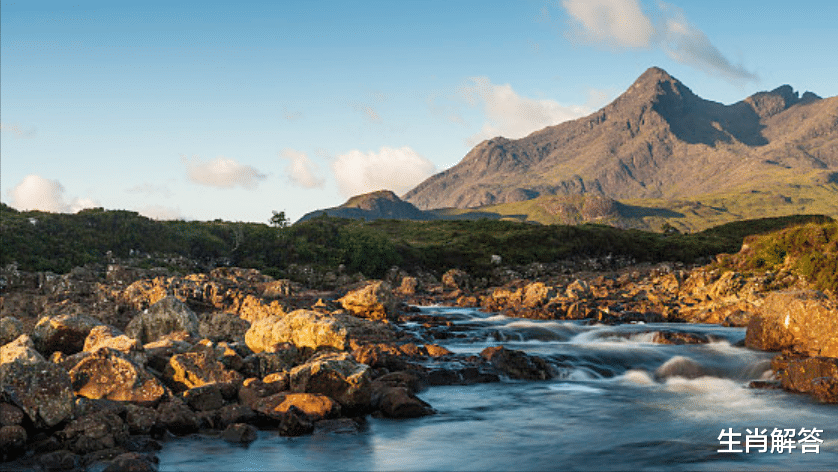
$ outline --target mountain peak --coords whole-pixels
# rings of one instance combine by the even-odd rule
[[[336,217],[368,220],[383,219],[398,219],[427,220],[434,219],[434,216],[418,209],[412,204],[401,199],[393,192],[389,190],[381,190],[351,197],[341,206],[311,212],[303,216],[299,221],[305,221],[324,213],[330,216]]]

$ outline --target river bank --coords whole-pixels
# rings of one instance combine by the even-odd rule
[[[580,326],[646,324],[652,327],[640,333],[647,344],[682,346],[708,345],[720,341],[710,331],[676,329],[682,323],[713,323],[731,327],[747,327],[747,335],[732,344],[763,350],[783,351],[768,369],[773,376],[754,375],[752,386],[810,393],[821,402],[838,402],[838,370],[832,337],[838,317],[834,302],[790,273],[741,274],[712,267],[688,267],[677,264],[635,265],[603,259],[496,268],[491,278],[476,279],[456,268],[437,277],[427,273],[409,274],[394,267],[382,281],[351,280],[333,290],[317,290],[284,280],[275,280],[252,269],[224,268],[185,276],[121,266],[79,268],[63,276],[7,270],[0,311],[2,402],[0,445],[5,466],[50,470],[155,470],[161,445],[174,437],[202,432],[247,445],[268,429],[289,437],[334,432],[363,431],[370,417],[397,419],[433,416],[439,412],[421,393],[426,386],[495,384],[500,381],[547,381],[562,377],[561,361],[514,344],[524,340],[560,342],[555,331],[538,325],[486,331],[476,320],[415,308],[430,305],[451,305],[535,320],[560,320]],[[450,348],[475,337],[493,340],[478,351]],[[610,379],[623,374],[601,362],[597,374]],[[690,378],[689,362],[676,377]]]

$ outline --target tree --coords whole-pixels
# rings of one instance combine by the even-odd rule
[[[277,212],[273,211],[273,215],[270,220],[270,224],[275,227],[282,228],[288,227],[290,224],[290,222],[285,215],[284,211]]]

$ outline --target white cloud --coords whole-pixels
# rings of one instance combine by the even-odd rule
[[[255,189],[259,181],[267,177],[252,166],[242,164],[233,159],[220,156],[211,161],[203,162],[196,155],[189,159],[182,155],[182,160],[186,164],[189,180],[202,185],[223,188],[229,188],[240,186],[246,189]]]
[[[637,0],[563,0],[562,5],[565,9],[578,23],[575,36],[584,41],[601,43],[613,46],[637,48],[644,48],[649,46],[655,34],[655,30],[650,19],[643,13]]]
[[[520,138],[540,129],[583,116],[591,111],[585,106],[565,106],[552,100],[539,100],[522,97],[515,92],[509,84],[499,85],[494,84],[486,77],[470,78],[470,84],[461,88],[460,93],[467,102],[474,106],[482,103],[487,120],[480,132],[470,137],[468,141],[470,145],[492,137],[503,136],[512,139]]]
[[[183,218],[179,208],[172,208],[160,205],[149,205],[136,210],[141,215],[156,220],[175,220]]]
[[[719,74],[730,80],[758,80],[757,74],[729,61],[701,30],[689,22],[680,8],[661,1],[657,2],[657,13],[662,18],[654,24],[649,16],[644,13],[638,0],[563,0],[561,4],[575,23],[569,34],[573,38],[585,42],[621,48],[659,48],[674,60],[711,74]]]
[[[364,193],[387,189],[399,194],[405,193],[436,172],[436,166],[431,162],[408,147],[392,148],[384,146],[377,152],[362,152],[358,150],[353,150],[338,156],[332,163],[332,168],[342,194],[347,197]]]
[[[37,175],[32,174],[27,176],[16,186],[7,193],[11,196],[10,206],[22,211],[35,210],[58,213],[74,213],[85,208],[91,208],[100,206],[95,200],[87,198],[74,198],[69,204],[64,201],[64,187],[56,180],[46,179]]]
[[[285,170],[289,178],[294,184],[307,188],[323,187],[324,180],[316,176],[317,165],[304,153],[290,148],[283,150],[280,154],[280,158],[289,160],[290,161]]]

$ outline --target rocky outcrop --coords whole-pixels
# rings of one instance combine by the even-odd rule
[[[508,349],[502,346],[486,347],[481,353],[481,356],[492,364],[500,371],[514,379],[531,380],[545,380],[553,377],[552,370],[550,364],[542,358],[535,356],[531,356],[521,351]]]
[[[296,393],[282,392],[258,400],[254,405],[254,410],[259,413],[267,417],[280,422],[292,407],[296,408],[307,416],[310,421],[317,421],[323,419],[335,418],[339,416],[341,411],[341,405],[333,399],[325,395],[316,393]]]
[[[176,391],[181,391],[211,384],[229,384],[234,392],[243,379],[241,374],[236,371],[227,369],[212,353],[205,350],[194,352],[189,352],[172,356],[163,373],[164,380]]]
[[[361,288],[351,291],[337,301],[343,306],[343,308],[353,315],[358,317],[376,320],[390,319],[395,317],[397,303],[392,293],[392,289],[386,282],[380,281],[375,281],[367,284]]]
[[[313,357],[307,362],[291,370],[290,377],[291,389],[295,392],[319,393],[335,399],[344,408],[350,411],[361,411],[368,410],[370,406],[371,386],[372,379],[369,366],[357,362],[347,353],[333,353],[327,352]]]
[[[755,316],[751,320],[748,326],[745,344],[751,348],[772,351],[778,351],[787,349],[813,356],[838,357],[838,339],[835,335],[838,331],[838,305],[819,292],[809,291],[782,291],[769,294]]]
[[[775,357],[772,361],[772,367],[780,381],[783,388],[790,391],[812,394],[815,398],[825,403],[838,403],[838,358],[830,357],[809,357],[790,354],[785,354]]]
[[[100,325],[91,329],[84,343],[83,352],[94,352],[103,347],[122,352],[127,357],[137,364],[141,366],[146,363],[146,358],[143,346],[139,341],[124,334],[114,327],[106,325]]]
[[[172,296],[168,296],[158,301],[132,319],[125,330],[125,334],[139,341],[144,344],[152,342],[170,333],[182,331],[194,336],[199,336],[199,321],[194,312],[183,302]]]
[[[306,347],[314,349],[329,347],[341,350],[349,348],[352,341],[362,341],[378,339],[388,340],[393,338],[392,332],[386,327],[373,322],[338,313],[329,315],[309,310],[296,310],[282,317],[274,316],[255,321],[245,335],[245,341],[250,349],[257,353],[271,349],[275,345],[287,342],[301,348]]]
[[[4,364],[17,361],[24,363],[31,363],[46,362],[44,358],[35,348],[34,344],[29,336],[24,334],[13,341],[6,344],[0,347],[0,364]]]
[[[25,363],[18,361],[0,365],[0,383],[3,393],[14,404],[26,413],[29,418],[37,427],[50,428],[69,418],[73,413],[74,397],[71,379],[65,370],[56,364],[44,361]]]
[[[122,352],[107,347],[103,347],[87,355],[70,370],[69,374],[73,388],[77,395],[93,399],[107,399],[116,401],[127,402],[143,406],[154,406],[169,395],[168,389],[155,377],[136,364]]]
[[[69,355],[82,351],[86,339],[92,329],[104,323],[90,316],[70,314],[45,317],[40,320],[35,327],[32,336],[36,348],[42,353],[48,355],[56,351]]]

